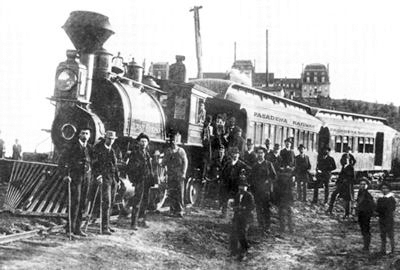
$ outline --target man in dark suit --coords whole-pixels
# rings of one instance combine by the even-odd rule
[[[17,160],[22,160],[22,154],[21,156],[22,150],[22,148],[20,144],[19,143],[18,139],[16,139],[12,149],[13,149],[12,159]]]
[[[300,201],[306,202],[307,186],[307,185],[309,178],[309,170],[311,169],[311,165],[309,159],[309,158],[304,152],[305,148],[303,144],[298,145],[299,154],[295,158],[295,170],[294,170],[297,186],[297,199]]]
[[[348,165],[352,166],[354,169],[355,163],[356,165],[356,160],[352,154],[350,152],[352,147],[346,146],[344,150],[345,152],[342,156],[340,160],[340,163],[342,167],[344,167]]]
[[[134,150],[129,158],[128,167],[128,173],[129,179],[135,187],[135,194],[133,199],[133,203],[131,219],[131,227],[133,230],[137,230],[138,225],[148,229],[148,225],[146,223],[146,212],[148,205],[148,196],[150,188],[154,183],[153,171],[151,157],[148,148],[149,138],[146,134],[142,133],[136,138],[139,144],[139,148]],[[139,218],[142,218],[141,222],[139,222]]]
[[[274,148],[269,152],[266,159],[271,162],[274,166],[274,168],[276,172],[280,171],[281,164],[280,149],[280,145],[278,144],[274,144]]]
[[[295,155],[292,149],[291,150],[292,143],[290,138],[287,138],[285,141],[285,148],[280,151],[281,163],[281,168],[284,169],[289,169],[287,168],[293,169],[295,165]]]
[[[78,140],[60,156],[60,168],[65,176],[63,180],[71,183],[71,229],[73,234],[85,237],[88,235],[81,231],[82,220],[82,216],[86,206],[85,204],[88,196],[88,190],[90,185],[92,173],[92,147],[88,143],[91,132],[90,128],[82,128],[80,131]]]
[[[336,165],[335,160],[331,157],[329,155],[330,149],[329,147],[325,147],[322,151],[322,153],[318,156],[316,172],[317,172],[317,182],[314,186],[314,190],[313,203],[317,203],[318,201],[318,193],[319,185],[322,184],[324,188],[324,201],[325,205],[328,201],[329,193],[329,184],[331,177],[331,173],[336,169]]]
[[[252,167],[257,160],[257,158],[256,154],[254,150],[254,145],[251,139],[249,138],[248,137],[246,144],[247,149],[244,153],[243,159],[246,164],[251,167]]]
[[[239,176],[241,171],[248,169],[245,163],[239,160],[240,155],[239,150],[236,146],[231,149],[231,159],[224,167],[221,174],[221,179],[222,181],[220,189],[220,202],[222,209],[222,213],[221,218],[227,218],[227,212],[228,200],[233,197],[238,192]]]
[[[270,220],[271,212],[270,214],[271,198],[272,188],[277,176],[274,168],[272,163],[264,159],[265,153],[264,148],[260,147],[256,151],[257,157],[257,161],[254,163],[249,176],[250,188],[251,192],[253,193],[255,198],[256,206],[257,217],[260,229],[266,234],[269,230],[270,224]]]
[[[114,142],[117,137],[115,131],[106,131],[105,140],[100,142],[94,146],[94,158],[93,165],[94,177],[96,178],[97,184],[100,184],[100,188],[102,188],[102,219],[102,233],[108,235],[109,235],[116,230],[110,228],[110,213],[112,208],[112,204],[113,200],[119,180],[117,164],[115,151],[112,147]]]
[[[218,148],[218,151],[212,159],[211,161],[210,168],[208,175],[209,178],[214,179],[219,179],[220,177],[221,172],[223,168],[228,162],[228,157],[226,156],[225,149],[224,145],[220,144]]]
[[[238,185],[238,191],[235,196],[233,205],[234,213],[232,224],[232,230],[230,240],[230,244],[231,256],[238,256],[237,259],[242,260],[246,255],[249,245],[247,239],[247,233],[250,221],[252,220],[252,212],[255,207],[254,199],[252,194],[247,191],[248,185],[246,178],[246,173],[244,169],[240,173],[240,179]]]

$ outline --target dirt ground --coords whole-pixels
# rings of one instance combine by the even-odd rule
[[[261,237],[253,224],[248,234],[252,245],[247,260],[238,262],[228,257],[228,245],[230,226],[230,219],[218,219],[219,212],[212,207],[196,208],[188,208],[184,219],[171,218],[161,213],[149,214],[149,229],[130,231],[128,218],[122,218],[112,223],[119,230],[111,236],[98,235],[98,226],[91,225],[88,238],[75,238],[70,242],[64,233],[45,234],[31,239],[0,246],[0,269],[6,269],[164,269],[329,269],[387,269],[392,262],[400,257],[400,253],[390,256],[379,257],[376,253],[379,249],[380,242],[376,217],[372,223],[372,232],[373,236],[370,254],[361,253],[362,241],[356,220],[342,221],[341,207],[336,207],[336,214],[329,216],[325,214],[325,206],[294,202],[294,209],[295,234],[277,235],[276,209],[274,213],[271,235],[265,238]],[[396,225],[396,240],[400,244],[400,231]]]

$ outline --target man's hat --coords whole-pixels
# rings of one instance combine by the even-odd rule
[[[298,147],[298,149],[302,149],[301,148],[305,149],[305,146],[302,144],[301,143]]]
[[[78,131],[79,133],[84,130],[89,130],[91,133],[93,131],[91,127],[88,125],[83,125]]]
[[[382,184],[380,186],[380,190],[382,190],[385,185],[389,190],[393,190],[392,189],[391,185],[387,182],[382,182]]]
[[[117,138],[116,133],[115,131],[107,130],[105,134],[105,138],[115,139]]]
[[[179,60],[184,61],[185,60],[185,56],[181,55],[177,55],[175,56],[176,60]]]
[[[256,151],[261,150],[263,150],[265,152],[268,150],[264,147],[262,146],[258,146],[260,147],[257,147]]]
[[[328,146],[327,146],[323,148],[323,150],[327,150],[329,153],[331,150],[332,149]]]
[[[149,137],[145,134],[144,133],[140,133],[136,139],[138,141],[140,141],[142,138],[147,139],[148,142],[150,142],[150,141]]]
[[[265,144],[269,145],[270,144],[270,140],[268,139],[269,138],[265,139]]]
[[[252,145],[253,143],[251,138],[248,138],[246,144],[248,145]]]
[[[230,150],[231,153],[234,154],[240,153],[240,152],[238,148],[239,147],[232,147]]]
[[[360,183],[361,181],[365,181],[368,187],[369,185],[370,187],[370,182],[368,178],[367,177],[363,177],[360,179]]]
[[[284,142],[288,142],[292,143],[292,139],[289,137],[285,139]]]

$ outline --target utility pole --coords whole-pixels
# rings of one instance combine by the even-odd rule
[[[195,6],[189,11],[192,12],[193,10],[194,14],[195,36],[196,48],[197,63],[198,69],[198,73],[197,78],[203,78],[202,67],[201,59],[202,55],[201,37],[200,32],[200,26],[199,9],[203,8],[201,7],[203,6]]]

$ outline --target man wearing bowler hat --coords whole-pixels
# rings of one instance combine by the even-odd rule
[[[120,180],[118,175],[117,160],[115,151],[112,146],[116,138],[116,131],[106,131],[105,137],[104,141],[102,141],[95,145],[94,150],[93,172],[97,183],[101,189],[102,198],[100,198],[102,201],[102,230],[103,234],[109,235],[116,230],[110,228],[110,214],[112,207],[113,200],[118,184]]]
[[[307,185],[309,177],[309,171],[311,168],[311,164],[309,158],[304,152],[305,148],[303,144],[298,145],[299,154],[295,158],[295,168],[294,172],[296,180],[297,190],[297,200],[300,201],[306,202],[307,189]]]
[[[331,177],[332,171],[336,170],[336,165],[335,161],[331,156],[330,158],[329,153],[331,149],[329,147],[325,147],[322,151],[322,152],[318,157],[316,171],[317,182],[314,186],[314,190],[313,203],[317,203],[318,201],[318,192],[319,186],[321,183],[324,187],[324,201],[325,205],[328,201],[329,193],[329,184]]]
[[[131,227],[133,230],[137,230],[139,226],[146,228],[149,226],[146,223],[146,211],[148,207],[148,197],[150,188],[154,183],[154,174],[152,166],[152,161],[151,156],[149,152],[148,146],[150,141],[149,137],[145,134],[141,132],[136,139],[139,145],[138,149],[132,152],[128,164],[128,173],[129,179],[135,187],[135,194],[134,194],[132,211],[131,220]],[[141,220],[139,223],[139,218]]]
[[[254,197],[251,193],[247,191],[249,185],[246,179],[246,172],[243,168],[239,174],[238,190],[234,197],[234,205],[233,203],[234,215],[232,221],[232,228],[230,240],[230,244],[231,256],[237,256],[237,259],[240,260],[244,259],[249,248],[249,244],[247,238],[247,233],[252,216],[252,212],[255,207]]]
[[[240,154],[238,147],[231,147],[231,159],[223,168],[221,175],[222,182],[220,188],[220,204],[222,209],[222,213],[221,217],[226,219],[227,215],[227,210],[228,202],[229,198],[233,198],[236,193],[238,192],[239,176],[242,170],[246,172],[249,168],[245,163],[239,160]]]
[[[182,218],[184,213],[184,190],[187,167],[188,167],[188,161],[187,156],[185,150],[177,145],[176,134],[171,132],[169,138],[169,147],[166,152],[163,161],[163,165],[167,167],[168,185],[170,204],[170,214],[176,217]]]
[[[85,127],[80,130],[78,137],[78,140],[74,142],[71,146],[63,152],[60,158],[60,167],[61,171],[64,176],[63,180],[71,183],[71,225],[70,223],[71,232],[77,235],[85,237],[88,236],[81,230],[82,220],[82,215],[86,207],[85,203],[88,196],[88,190],[90,185],[92,173],[92,161],[93,151],[92,146],[88,143],[91,134],[91,130],[89,127]],[[69,228],[69,223],[66,227]]]

